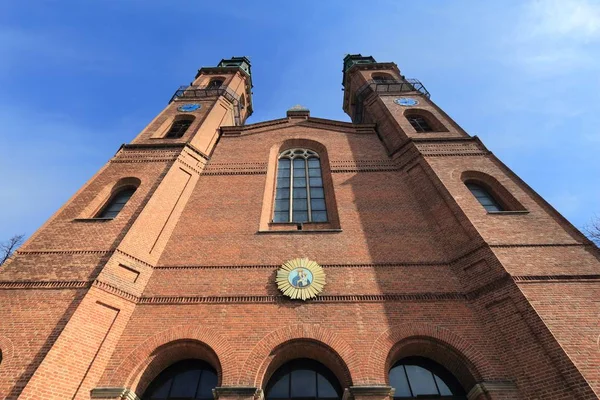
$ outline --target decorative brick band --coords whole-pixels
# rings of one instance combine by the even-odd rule
[[[512,277],[515,282],[522,283],[531,283],[549,281],[557,281],[561,282],[570,281],[596,281],[600,280],[600,274],[595,274],[593,275],[542,275],[520,276],[514,276]]]
[[[262,265],[250,264],[245,265],[241,264],[239,265],[184,265],[180,266],[176,265],[165,265],[153,267],[156,269],[176,269],[174,270],[183,269],[276,269],[281,266],[277,264],[270,265],[266,264]],[[432,263],[417,263],[403,263],[359,264],[320,264],[324,268],[371,268],[394,267],[430,267],[449,266],[449,264],[444,262]]]
[[[541,243],[539,244],[489,244],[489,248],[509,248],[530,247],[583,247],[590,246],[589,244],[581,243]]]
[[[35,251],[17,251],[16,254],[40,255],[53,254],[104,254],[108,255],[114,252],[114,250],[70,250],[66,251],[60,250],[39,250]]]
[[[91,286],[96,287],[101,290],[115,295],[126,300],[136,303],[139,301],[139,297],[109,284],[98,280],[95,280]]]
[[[52,289],[56,290],[67,289],[81,289],[88,288],[92,285],[90,281],[0,281],[0,289],[12,290],[15,289]]]
[[[465,296],[460,293],[417,293],[413,294],[395,294],[373,295],[323,295],[311,300],[305,301],[308,303],[340,303],[402,301],[425,301],[430,300],[434,301],[447,300],[465,300]],[[138,304],[209,304],[232,303],[277,303],[290,300],[284,296],[267,295],[265,296],[165,296],[143,297],[139,299]]]
[[[151,268],[154,268],[154,266],[146,262],[127,253],[126,253],[119,249],[118,248],[115,252],[128,258],[135,261],[136,262]]]

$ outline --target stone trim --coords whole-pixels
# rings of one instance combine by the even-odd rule
[[[353,400],[357,396],[370,396],[382,398],[393,398],[395,390],[392,386],[385,386],[371,385],[369,386],[352,386],[345,388],[343,393],[342,400]]]
[[[132,391],[126,388],[114,387],[102,387],[98,388],[91,389],[90,396],[93,399],[104,399],[127,400],[140,400],[140,398]]]
[[[500,381],[496,382],[482,382],[478,383],[468,392],[467,397],[468,400],[475,400],[483,394],[486,394],[490,392],[494,393],[503,392],[517,392],[517,387],[513,382],[507,381]]]
[[[249,386],[248,387],[244,386],[235,387],[229,386],[224,387],[216,387],[212,390],[213,394],[215,400],[218,400],[221,396],[228,397],[252,397],[256,399],[262,398],[262,390],[258,388]]]

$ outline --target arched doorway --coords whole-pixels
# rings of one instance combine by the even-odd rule
[[[322,399],[333,400],[341,400],[343,392],[340,383],[334,374],[326,367],[318,361],[302,358],[304,359],[295,359],[283,365],[275,371],[267,383],[265,391],[265,396],[266,400],[318,400]]]
[[[212,391],[217,385],[218,380],[217,373],[214,368],[204,361],[196,359],[187,359],[175,363],[163,370],[152,382],[142,397],[142,400],[213,400],[213,395]]]
[[[447,370],[439,364],[427,358],[421,357],[414,356],[404,358],[396,362],[389,371],[389,380],[390,384],[395,390],[394,399],[443,399],[466,400],[466,395],[464,390],[457,379]]]

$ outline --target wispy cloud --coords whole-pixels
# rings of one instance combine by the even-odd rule
[[[526,7],[526,20],[531,26],[531,34],[534,36],[551,37],[557,39],[566,39],[587,42],[600,40],[600,2],[587,0],[535,0]]]
[[[600,42],[600,2],[585,0],[534,0],[522,6],[519,18],[514,31],[505,43],[508,50],[507,61],[526,72],[545,78],[565,74],[569,74],[579,70],[588,70],[600,66],[600,60],[595,55],[599,51],[598,46]]]

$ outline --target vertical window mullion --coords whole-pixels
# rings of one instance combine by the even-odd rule
[[[403,364],[402,368],[405,374],[407,382],[409,389],[410,392],[413,397],[415,396],[410,382],[410,378],[409,378],[405,367]]]
[[[310,180],[308,164],[308,159],[305,159],[304,162],[306,178],[307,201],[308,218],[308,222],[312,222],[312,216],[311,201],[310,184]]]
[[[290,158],[290,188],[289,209],[288,222],[292,222],[293,220],[293,190],[294,164],[294,158]]]

